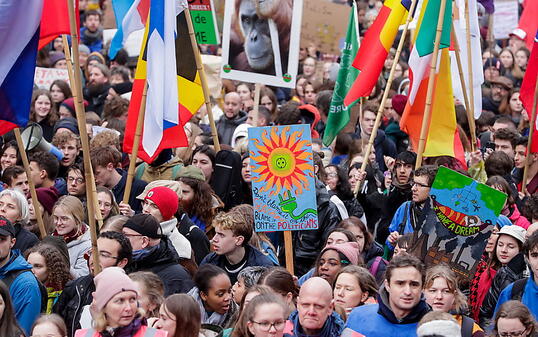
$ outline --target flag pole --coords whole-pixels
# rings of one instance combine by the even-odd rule
[[[466,84],[464,79],[462,63],[461,62],[459,42],[455,33],[454,27],[453,25],[452,34],[452,39],[454,42],[454,46],[457,66],[459,74],[460,81],[464,97],[464,101],[469,122],[469,126],[471,137],[471,152],[475,152],[476,138],[476,134],[474,120],[474,114],[471,110],[470,106],[471,106],[469,99],[468,93],[466,89]],[[470,122],[471,118],[473,121],[473,123]]]
[[[201,83],[204,95],[205,104],[210,124],[211,130],[215,151],[218,152],[220,151],[220,143],[218,137],[218,133],[216,127],[215,121],[213,116],[209,90],[208,86],[205,72],[202,61],[201,56],[196,39],[189,8],[184,8],[189,33],[194,54],[197,68]]]
[[[530,162],[531,149],[533,137],[534,130],[536,122],[537,107],[538,99],[538,80],[535,85],[532,110],[530,127],[529,128],[529,133],[527,145],[526,157],[524,170],[522,184],[522,191],[526,196],[527,192],[526,188],[527,186],[527,179]]]
[[[66,0],[68,5],[70,28],[73,51],[74,72],[73,70],[74,82],[70,85],[74,90],[76,117],[81,139],[84,163],[85,182],[92,182],[92,169],[90,157],[88,136],[86,130],[85,116],[82,93],[81,78],[79,59],[79,49],[78,34],[75,15],[79,15],[75,11],[75,7],[72,0]],[[95,220],[95,216],[97,209],[95,209],[96,202],[94,200],[94,195],[92,189],[86,188],[88,218],[92,247],[92,255],[94,266],[94,274],[97,275],[101,270],[97,248],[97,232]]]
[[[390,87],[391,87],[394,77],[395,70],[402,51],[409,27],[417,2],[417,0],[412,0],[409,11],[396,52],[393,64],[392,65],[387,82],[376,116],[376,120],[369,139],[363,159],[363,162],[360,169],[361,177],[362,178],[364,171],[365,172],[369,156],[372,151],[375,138],[381,122],[385,103],[388,97]],[[355,197],[358,193],[362,184],[362,180],[361,178],[357,183],[354,190]]]
[[[424,115],[422,122],[417,154],[415,169],[417,169],[422,166],[423,155],[431,117],[432,102],[434,85],[435,84],[434,77],[436,73],[436,70],[439,53],[441,36],[443,28],[444,16],[446,8],[446,0],[441,0],[437,27],[432,58],[430,65],[430,72],[428,82],[426,101]]]
[[[469,88],[469,103],[468,110],[468,121],[471,133],[471,137],[472,141],[471,146],[472,152],[474,152],[476,145],[476,131],[474,113],[474,85],[472,60],[471,41],[470,23],[469,2],[471,0],[465,0],[465,9],[466,31],[467,55],[467,67],[469,82],[468,80]]]
[[[74,88],[75,83],[73,67],[72,59],[66,34],[62,34],[62,39],[67,65],[68,75],[70,83]],[[97,198],[95,197],[97,194],[94,176],[93,173],[93,168],[90,173],[91,175],[91,181],[86,183],[87,188],[91,188],[94,203],[94,210],[99,209],[98,202]],[[94,212],[98,224],[98,228],[101,228],[103,225],[103,220],[102,216],[100,212]],[[74,99],[77,99],[76,94],[77,96],[76,90],[74,90],[74,95],[75,93]],[[88,218],[90,215],[88,213]]]
[[[37,196],[35,185],[31,177],[30,171],[31,173],[29,162],[26,151],[24,143],[22,139],[20,129],[18,128],[14,128],[14,132],[17,143],[23,164],[28,180],[29,188],[32,201],[36,218],[38,225],[40,233],[42,239],[47,236],[47,232],[43,220],[43,215],[39,206],[39,202]]]
[[[260,83],[256,83],[255,85],[254,100],[253,113],[254,111],[253,119],[253,123],[256,128],[259,119],[258,115],[259,109],[260,93],[261,89],[261,85]]]

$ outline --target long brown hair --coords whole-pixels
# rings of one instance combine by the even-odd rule
[[[63,290],[67,282],[73,279],[73,278],[70,272],[70,265],[66,263],[66,261],[58,249],[48,244],[41,243],[27,250],[24,255],[27,260],[31,253],[36,253],[40,255],[44,258],[47,270],[48,276],[45,282],[45,285],[52,288],[56,291]]]
[[[214,217],[215,213],[215,209],[213,207],[213,201],[212,190],[209,184],[205,182],[196,179],[185,177],[181,177],[177,180],[186,184],[192,188],[194,195],[191,205],[193,206],[189,211],[190,215],[195,215],[203,221],[207,225],[205,226],[210,226]]]
[[[162,305],[165,311],[170,314],[175,316],[176,325],[175,334],[176,335],[168,337],[198,337],[201,326],[201,314],[199,306],[193,298],[186,294],[175,294],[167,297]]]
[[[30,121],[37,122],[35,108],[35,103],[39,97],[43,95],[47,96],[51,104],[51,108],[45,120],[48,125],[53,126],[59,118],[59,115],[52,98],[50,91],[43,89],[38,89],[33,92],[31,104],[30,109]]]

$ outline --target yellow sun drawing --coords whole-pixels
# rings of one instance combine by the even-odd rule
[[[259,190],[262,192],[268,192],[272,196],[277,195],[282,189],[289,190],[295,189],[295,194],[300,194],[304,189],[308,190],[308,184],[307,175],[312,176],[312,167],[309,163],[309,153],[306,147],[308,144],[308,140],[301,140],[302,132],[298,131],[289,134],[290,127],[285,127],[278,135],[277,128],[272,128],[270,136],[266,130],[262,131],[261,140],[254,138],[254,144],[258,154],[251,151],[250,156],[253,163],[253,170],[257,175],[254,182],[263,182],[265,185]]]

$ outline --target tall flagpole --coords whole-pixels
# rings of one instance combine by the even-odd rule
[[[472,142],[471,146],[473,153],[476,145],[476,137],[474,112],[475,108],[474,103],[474,84],[472,59],[471,42],[470,22],[469,3],[470,0],[465,0],[465,10],[466,32],[467,54],[467,64],[468,76],[469,98],[470,104],[468,110],[470,112],[468,120],[469,124],[472,134],[471,133]]]
[[[538,80],[535,85],[532,110],[530,127],[529,128],[529,135],[527,145],[526,157],[523,177],[522,184],[522,192],[527,195],[527,189],[526,191],[527,184],[527,180],[528,172],[530,164],[531,149],[534,131],[535,126],[536,122],[537,107],[538,99]]]
[[[433,91],[435,82],[434,78],[436,73],[437,63],[439,55],[440,44],[446,7],[446,0],[441,0],[437,27],[432,58],[430,65],[430,72],[428,81],[427,94],[424,114],[421,129],[417,154],[417,158],[415,170],[422,166],[423,154],[425,148],[427,136],[431,118],[431,113],[433,97]]]

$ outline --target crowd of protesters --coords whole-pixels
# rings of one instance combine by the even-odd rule
[[[359,336],[473,336],[537,336],[538,286],[538,155],[527,153],[529,116],[518,97],[530,53],[524,42],[524,31],[517,29],[505,40],[487,43],[487,25],[482,26],[483,66],[484,76],[482,114],[476,121],[477,150],[472,153],[469,124],[464,106],[455,100],[459,133],[466,152],[465,163],[451,157],[427,157],[423,166],[415,170],[417,157],[407,135],[398,127],[409,93],[408,47],[398,61],[392,48],[375,89],[359,110],[359,104],[351,110],[352,121],[330,147],[322,144],[338,64],[311,45],[301,47],[298,81],[294,90],[262,86],[259,102],[254,102],[254,85],[223,80],[223,96],[211,100],[223,156],[215,152],[206,107],[202,107],[184,127],[189,144],[186,148],[166,149],[151,163],[138,162],[130,195],[124,200],[129,159],[122,146],[136,62],[123,50],[110,60],[103,39],[102,12],[80,1],[81,27],[79,49],[87,129],[78,130],[72,89],[66,81],[55,80],[48,89],[35,89],[29,119],[41,127],[44,139],[62,151],[62,160],[47,151],[29,151],[29,173],[22,166],[21,154],[12,133],[3,135],[0,153],[1,179],[0,210],[0,336],[206,337]],[[284,237],[278,232],[255,232],[250,160],[247,148],[249,127],[309,123],[313,138],[316,198],[319,229],[293,232],[293,273],[285,268]],[[426,267],[422,260],[406,252],[416,241],[415,231],[439,221],[432,210],[431,187],[439,166],[449,167],[507,194],[507,198],[471,281],[461,279],[445,264]],[[85,171],[82,158],[81,131],[88,134],[99,209],[104,225],[98,229],[97,250],[100,273],[95,272],[87,208]],[[67,68],[62,39],[58,38],[38,52],[38,67]],[[376,17],[382,1],[358,1],[359,25],[362,36]],[[364,156],[384,89],[389,91],[371,156]],[[392,62],[398,62],[392,87],[384,88]],[[40,208],[47,236],[41,237],[35,209]],[[29,180],[36,186],[37,203],[30,198]],[[528,163],[528,174],[523,182],[523,169]],[[205,46],[205,53],[218,52]],[[359,169],[367,161],[365,173]]]

